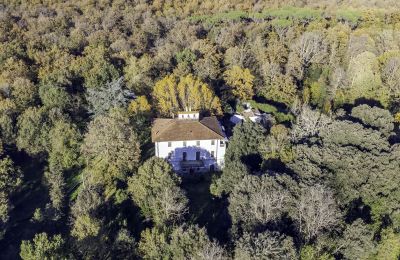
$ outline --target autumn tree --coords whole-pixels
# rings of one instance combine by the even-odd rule
[[[128,111],[134,115],[143,114],[149,113],[151,109],[151,106],[149,102],[146,97],[147,96],[139,96],[129,104]]]
[[[221,107],[219,99],[213,92],[209,86],[191,75],[181,77],[178,81],[173,75],[169,75],[157,82],[154,88],[153,94],[159,114],[173,116],[176,112],[188,109],[210,112],[216,114],[221,113]]]
[[[251,73],[249,69],[243,69],[237,66],[233,66],[232,68],[224,72],[224,79],[229,88],[233,96],[239,99],[244,101],[252,98],[254,94],[253,85],[254,77]]]

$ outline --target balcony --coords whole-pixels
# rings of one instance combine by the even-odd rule
[[[181,160],[180,165],[182,169],[199,168],[204,167],[204,161],[202,160],[185,160],[187,161],[182,161]]]

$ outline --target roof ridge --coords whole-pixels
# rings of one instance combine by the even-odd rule
[[[199,120],[200,124],[204,126],[208,129],[220,136],[222,137],[226,137],[224,136],[223,136],[219,133],[209,127],[201,122],[204,118],[214,118],[216,119],[219,126],[220,128],[221,126],[217,118],[215,117],[217,116],[208,116],[210,117],[205,117],[201,120]]]

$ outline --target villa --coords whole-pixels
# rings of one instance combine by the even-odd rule
[[[169,119],[159,118],[154,121],[152,129],[152,141],[155,145],[155,156],[163,158],[169,161],[175,171],[181,173],[188,173],[205,172],[217,170],[221,170],[224,164],[224,157],[227,143],[227,139],[223,128],[216,117],[214,116],[200,118],[199,112],[186,111],[188,112],[179,112],[177,118]]]

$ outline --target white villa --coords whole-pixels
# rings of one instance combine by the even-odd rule
[[[224,158],[227,141],[227,139],[222,127],[215,116],[200,118],[198,112],[179,112],[177,118],[171,119],[155,119],[152,129],[152,140],[155,144],[155,156],[166,159],[170,162],[175,171],[182,173],[188,172],[192,173],[197,172],[204,172],[216,170],[220,170],[224,164]]]

